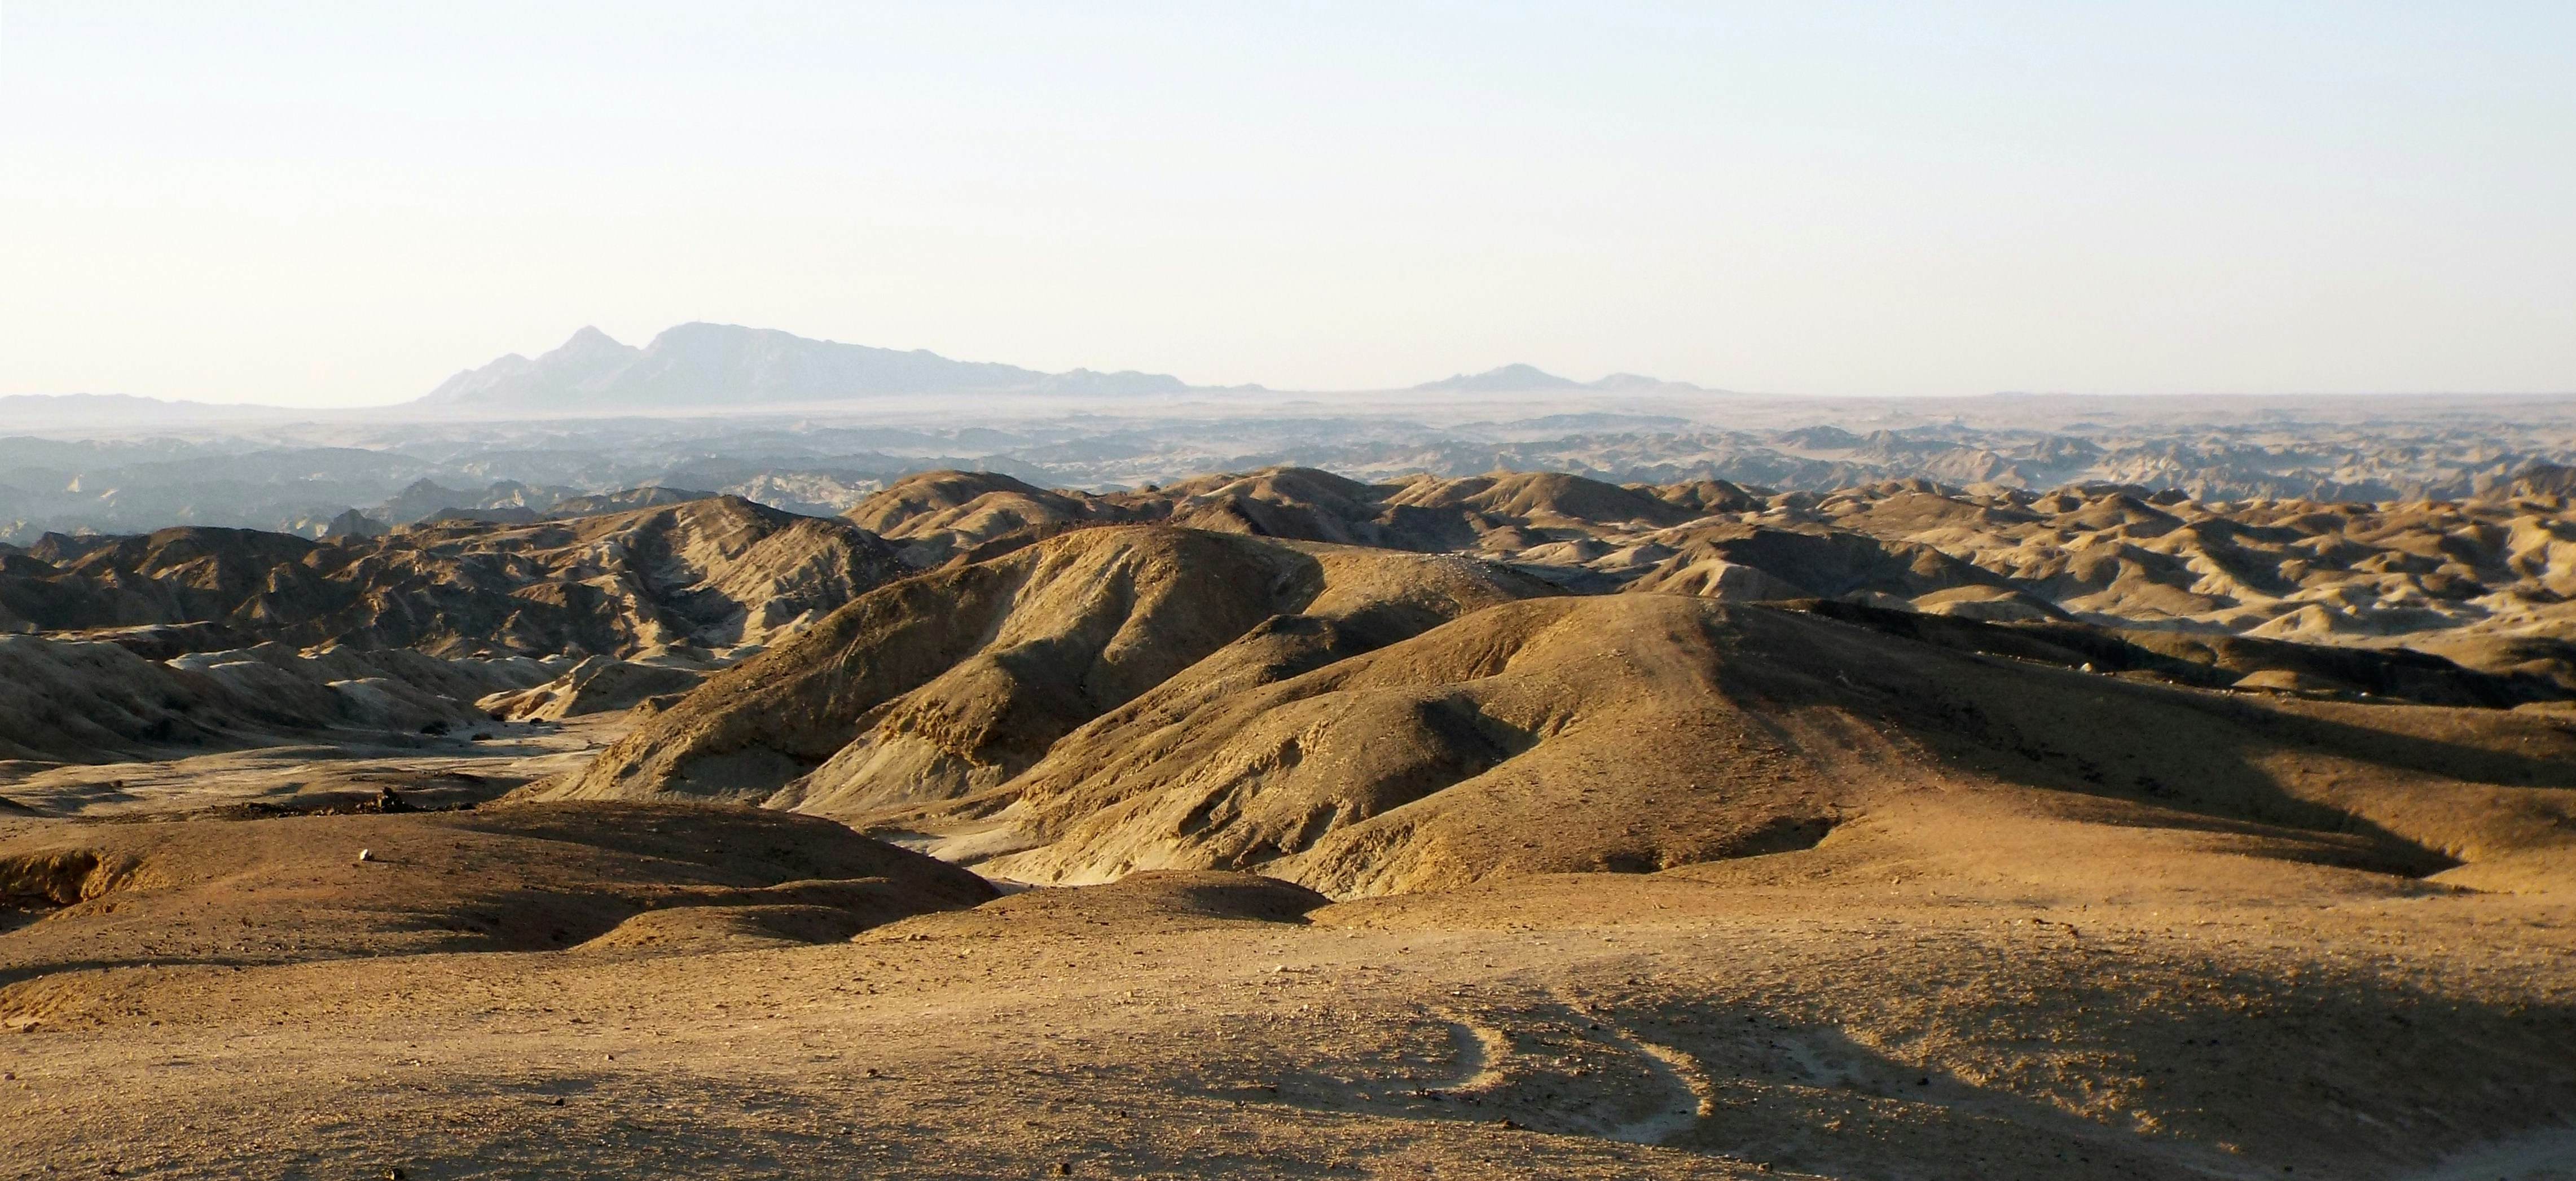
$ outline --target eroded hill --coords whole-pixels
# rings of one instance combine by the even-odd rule
[[[1822,495],[1703,481],[1626,487],[1554,472],[1366,483],[1311,469],[1275,468],[1102,494],[1036,487],[997,473],[933,472],[898,481],[837,520],[795,516],[725,496],[668,503],[669,488],[595,498],[543,520],[442,520],[328,542],[244,530],[176,529],[127,538],[56,538],[0,554],[0,615],[43,638],[19,654],[35,675],[0,696],[123,703],[99,711],[10,706],[27,757],[95,758],[337,725],[398,729],[469,724],[482,714],[537,721],[674,703],[702,678],[816,622],[873,588],[922,570],[936,585],[914,590],[916,609],[988,578],[961,572],[1071,532],[1144,525],[1389,554],[1446,555],[1513,594],[1673,594],[1729,602],[1821,602],[1889,633],[2194,685],[2500,707],[2576,696],[2576,644],[2570,638],[2576,523],[2546,471],[2476,501],[2330,505],[2275,501],[2201,503],[2179,493],[2100,485],[2037,495],[1996,485],[1879,484]],[[1008,732],[1018,752],[1002,760],[912,749],[926,739],[801,740],[791,760],[751,774],[733,795],[756,796],[806,772],[802,760],[839,758],[799,799],[864,799],[869,779],[908,768],[950,786],[993,787],[1101,706],[1088,698],[1021,717],[922,716],[920,724]],[[1175,589],[1221,614],[1224,637],[1294,605]],[[128,668],[102,656],[36,649],[63,640],[108,640],[171,670]],[[1207,653],[1184,643],[1157,676]],[[1957,630],[1940,620],[2002,624],[2004,631]]]
[[[1491,566],[1453,558],[1290,543],[1160,525],[1077,530],[979,563],[952,566],[872,591],[787,643],[725,674],[643,725],[560,792],[573,796],[635,797],[668,794],[755,800],[772,798],[794,781],[794,801],[812,808],[853,809],[899,790],[909,798],[957,794],[993,784],[1039,759],[1059,738],[1222,653],[1227,677],[1248,684],[1364,651],[1483,606],[1550,590],[1544,584]]]
[[[877,537],[843,522],[797,516],[723,496],[660,504],[662,489],[648,489],[645,508],[622,508],[614,496],[566,515],[516,523],[451,519],[328,542],[249,530],[177,528],[137,537],[57,537],[0,555],[0,626],[23,633],[0,640],[0,760],[97,762],[320,739],[382,743],[388,736],[465,733],[494,718],[547,720],[628,707],[647,697],[686,691],[708,670],[738,661],[904,570]]]
[[[1256,869],[1342,896],[1450,887],[1516,872],[1651,871],[1815,845],[1858,815],[1936,817],[1960,793],[2005,792],[2042,811],[2076,808],[2144,827],[2220,826],[2276,853],[2416,875],[2558,849],[2566,831],[2576,743],[2567,715],[2480,708],[2366,706],[2214,691],[2230,674],[2071,623],[2024,628],[1818,602],[1794,609],[1673,594],[1559,595],[1490,564],[1152,526],[1091,528],[883,589],[644,723],[580,774],[535,790],[559,797],[741,799],[837,816],[1013,878],[1104,882],[1138,869]]]
[[[23,693],[15,803],[0,799],[0,1133],[6,1168],[215,1177],[309,1171],[426,1177],[630,1174],[1834,1176],[2528,1178],[2576,1168],[2576,715],[2556,660],[2556,493],[2461,505],[2219,506],[2113,488],[2018,494],[1894,485],[1816,499],[1718,483],[1622,487],[1557,475],[1368,484],[1289,468],[1098,496],[955,472],[901,484],[829,533],[887,557],[886,576],[767,634],[757,656],[658,640],[624,660],[269,643],[199,652],[200,629],[304,625],[251,612],[100,639],[20,635],[0,643],[17,679],[118,688],[57,708]],[[570,724],[480,722],[491,735],[295,730],[303,717],[435,682],[451,706],[482,677],[513,678],[489,708]],[[306,746],[79,767],[83,749],[141,760],[205,721],[212,740],[262,729]],[[2364,628],[2273,634],[2335,586]],[[2390,607],[2446,577],[2481,588],[2423,616]],[[441,524],[485,545],[552,525]]]
[[[991,473],[934,473],[901,481],[850,511],[850,518],[903,545],[906,559],[925,566],[1011,536],[1030,538],[1077,525],[1153,521],[1216,531],[1490,557],[1581,591],[1669,591],[1734,599],[1841,598],[1993,621],[2075,617],[2098,623],[2343,644],[2399,641],[2454,648],[2491,666],[2519,665],[2576,627],[2576,508],[2545,478],[2527,479],[2488,499],[2336,504],[2295,500],[2198,501],[2176,491],[2103,484],[2036,493],[1996,484],[1953,487],[1917,479],[1824,492],[1776,492],[1715,481],[1619,486],[1559,473],[1509,473],[1454,480],[1422,476],[1374,485],[1306,469],[1275,469],[1100,496],[1041,490]]]
[[[196,624],[198,635],[171,634],[182,650],[268,641],[419,649],[441,655],[636,655],[677,645],[714,650],[756,644],[835,607],[897,569],[873,535],[839,522],[788,514],[729,496],[510,525],[475,521],[442,522],[329,542],[248,530],[179,527],[128,538],[52,537],[0,557],[0,624],[53,632]]]

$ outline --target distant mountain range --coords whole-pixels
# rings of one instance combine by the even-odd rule
[[[559,347],[532,358],[513,353],[458,373],[408,405],[517,413],[592,410],[639,410],[787,405],[909,394],[1031,394],[1097,398],[1199,392],[1268,392],[1261,386],[1194,387],[1169,374],[1080,369],[1054,374],[1001,363],[958,361],[924,350],[896,350],[801,337],[784,331],[691,322],[665,330],[641,347],[621,343],[595,327],[583,327]],[[0,427],[178,421],[307,413],[273,406],[215,405],[112,394],[0,396]],[[1477,394],[1583,390],[1616,393],[1721,392],[1625,372],[1582,383],[1520,363],[1473,374],[1461,374],[1411,387],[1416,392]]]
[[[532,359],[513,354],[455,375],[415,404],[504,409],[655,408],[824,402],[876,395],[935,393],[1014,393],[1113,396],[1191,392],[1195,388],[1170,375],[1127,371],[1105,373],[1084,369],[1052,374],[1000,363],[957,361],[923,350],[904,351],[804,338],[782,331],[692,322],[668,329],[640,348],[620,343],[594,327],[583,327],[561,346]],[[1462,374],[1412,388],[1426,392],[1494,393],[1583,389],[1608,392],[1698,392],[1702,387],[1625,373],[1584,384],[1518,363],[1476,374]]]
[[[692,322],[663,331],[641,348],[620,343],[594,327],[584,327],[560,347],[532,359],[514,353],[451,377],[416,404],[518,409],[614,408],[627,409],[824,402],[871,395],[968,392],[1111,395],[1187,392],[1191,387],[1174,376],[1127,371],[1106,374],[1085,369],[1053,374],[997,363],[955,361],[924,350],[903,351],[804,338],[783,331]]]
[[[175,401],[124,394],[77,393],[73,394],[29,394],[0,396],[0,426],[22,427],[149,423],[162,424],[184,421],[275,416],[299,412],[280,407]]]
[[[1630,393],[1637,392],[1719,392],[1685,382],[1676,382],[1630,373],[1615,373],[1593,382],[1581,382],[1551,374],[1526,364],[1515,363],[1475,374],[1461,374],[1411,387],[1416,391],[1482,393],[1530,392],[1558,389]]]

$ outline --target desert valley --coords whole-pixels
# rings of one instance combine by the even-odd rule
[[[1965,1181],[2576,1181],[2576,4],[1049,3],[1044,0],[240,4],[8,2],[0,75],[0,1181],[1115,1178]]]
[[[2576,481],[2543,464],[2472,497],[2380,502],[2208,498],[2143,485],[1955,486],[1918,478],[1804,492],[1713,480],[1624,484],[1546,472],[1366,481],[1290,466],[1090,493],[955,469],[904,476],[831,518],[657,487],[316,538],[215,526],[44,538],[0,558],[0,888],[0,1163],[25,1176],[1162,1175],[2515,1178],[2576,1175]]]

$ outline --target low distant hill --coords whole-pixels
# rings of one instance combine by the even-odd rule
[[[293,413],[285,408],[250,404],[218,404],[169,400],[124,394],[75,393],[71,394],[29,394],[0,396],[0,427],[166,424],[171,422],[266,416]]]
[[[1624,393],[1657,391],[1680,392],[1713,392],[1687,382],[1677,382],[1631,373],[1615,373],[1593,382],[1586,383],[1548,373],[1528,364],[1515,363],[1474,374],[1459,374],[1413,387],[1416,391],[1434,392],[1499,393],[1556,390],[1589,390]]]
[[[1081,370],[1051,374],[1004,364],[953,360],[924,350],[904,351],[805,338],[782,331],[692,322],[668,329],[641,348],[620,343],[594,327],[583,327],[563,345],[533,359],[513,354],[453,376],[415,404],[501,409],[654,408],[798,403],[906,393],[1017,392],[1116,395],[1179,392],[1191,388],[1172,375]]]

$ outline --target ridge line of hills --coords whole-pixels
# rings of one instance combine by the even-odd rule
[[[2537,1175],[2575,1094],[2576,502],[2544,474],[2469,501],[2222,501],[2116,483],[2033,491],[1909,480],[1790,492],[1713,480],[1616,484],[1548,471],[1370,481],[1276,466],[1097,494],[953,469],[902,478],[833,518],[660,489],[507,520],[445,519],[326,539],[194,526],[1,548],[0,809],[0,1022],[13,1053],[11,1164],[189,1171],[209,1141],[241,1146],[198,1172],[271,1173],[328,1155],[375,1169],[650,1173],[676,1159],[822,1162],[844,1172],[1527,1174],[2118,1177]]]
[[[1675,595],[1721,602],[1787,604],[1898,636],[2180,685],[2495,708],[2576,697],[2576,510],[2546,473],[2494,501],[2411,505],[2200,504],[2181,494],[2107,485],[2037,494],[1900,481],[1818,495],[1706,481],[1625,487],[1552,472],[1365,483],[1311,469],[1277,468],[1107,494],[1041,488],[999,473],[940,471],[902,479],[839,517],[806,517],[735,498],[653,488],[562,502],[552,510],[445,514],[388,531],[358,528],[327,539],[193,526],[122,537],[48,535],[30,547],[0,546],[0,628],[23,634],[0,644],[38,666],[10,696],[98,697],[88,680],[210,673],[248,693],[274,681],[269,665],[326,686],[355,679],[405,699],[401,710],[306,695],[315,725],[359,715],[405,718],[402,727],[599,712],[685,692],[897,581],[983,566],[1073,532],[1148,526],[1452,562],[1387,577],[1506,579],[1513,597]],[[88,759],[219,737],[233,721],[189,721],[140,697],[65,730],[56,710],[22,698],[17,757]],[[116,672],[74,669],[65,644],[124,650]],[[388,665],[365,652],[417,653]]]

